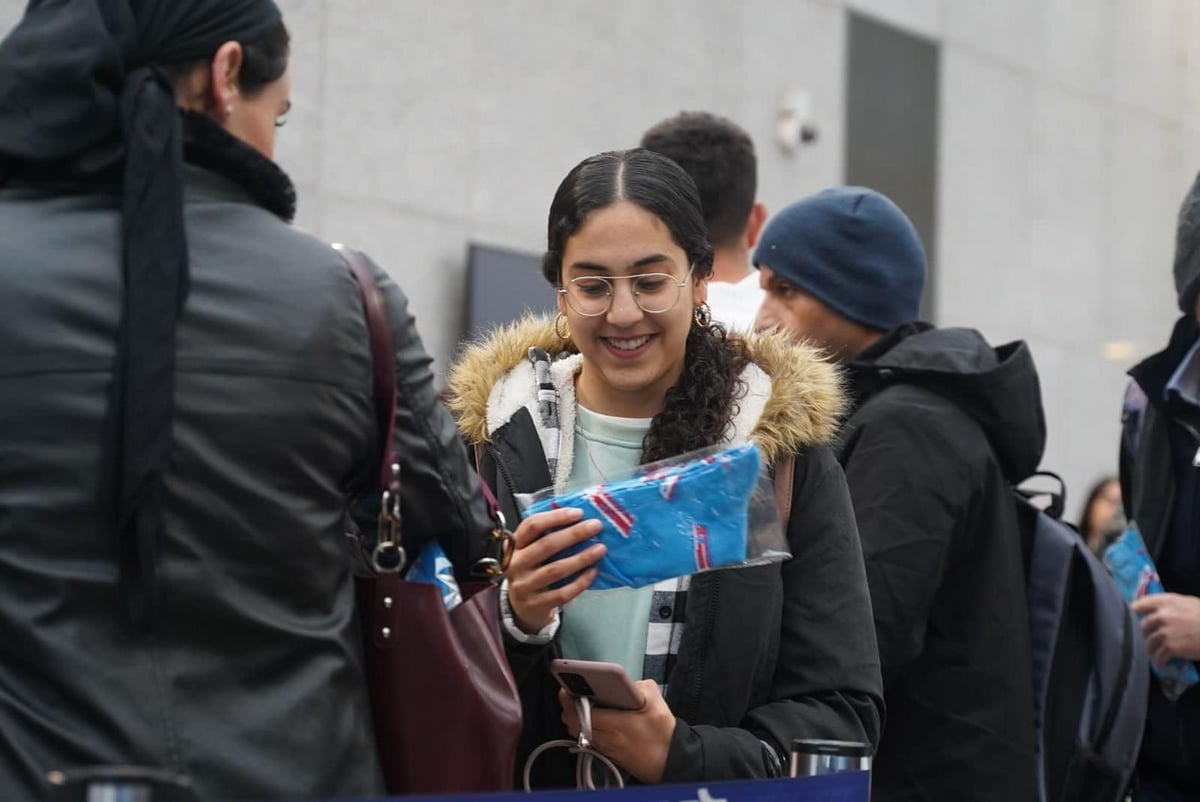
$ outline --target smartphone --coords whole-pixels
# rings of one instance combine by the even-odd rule
[[[551,672],[566,691],[575,697],[587,697],[595,706],[625,710],[640,710],[645,704],[645,698],[623,667],[614,663],[594,661],[556,659],[551,662]]]

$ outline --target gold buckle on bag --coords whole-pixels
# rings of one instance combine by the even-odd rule
[[[493,542],[498,550],[498,557],[486,557],[477,561],[472,568],[472,574],[478,577],[498,578],[503,576],[508,569],[515,547],[515,541],[512,532],[507,529],[506,520],[502,512],[497,509],[495,513],[496,519],[496,525],[491,532],[489,540]]]
[[[400,465],[394,462],[390,467],[391,473],[391,480],[382,494],[378,528],[377,542],[372,555],[372,563],[375,570],[381,573],[398,573],[403,570],[407,562],[406,552],[402,545],[400,499]]]

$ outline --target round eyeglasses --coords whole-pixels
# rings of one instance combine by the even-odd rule
[[[613,282],[624,278],[631,282],[631,293],[636,304],[644,313],[659,314],[669,311],[678,303],[682,290],[689,282],[694,270],[694,265],[687,273],[682,281],[677,281],[673,275],[662,273],[652,273],[609,278],[597,276],[584,276],[571,279],[558,293],[564,296],[571,309],[584,317],[596,317],[606,314],[612,305],[614,291]]]

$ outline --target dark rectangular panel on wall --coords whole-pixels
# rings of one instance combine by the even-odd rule
[[[921,311],[923,319],[934,320],[936,312],[933,302],[936,279],[938,127],[940,50],[937,43],[848,11],[845,183],[869,187],[885,194],[900,206],[916,226],[926,251],[929,269]]]
[[[553,287],[542,276],[540,255],[517,251],[471,242],[468,251],[465,338],[476,337],[500,325],[512,322],[527,314],[553,314],[556,310],[556,296]]]

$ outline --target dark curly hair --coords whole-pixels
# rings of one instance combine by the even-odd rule
[[[686,111],[658,123],[645,132],[640,143],[642,147],[666,156],[681,166],[696,182],[710,241],[718,248],[730,246],[742,236],[754,205],[756,196],[757,161],[753,143],[747,132],[730,120],[707,112],[690,112]]]
[[[589,157],[572,169],[560,185],[551,204],[548,222],[548,246],[542,262],[543,275],[555,286],[561,286],[562,261],[567,241],[577,232],[591,213],[623,200],[635,203],[661,220],[694,267],[694,277],[706,278],[712,274],[713,250],[708,240],[697,188],[688,174],[671,159],[644,149],[609,152]],[[693,325],[687,338],[683,369],[678,383],[668,390],[662,410],[654,417],[643,442],[642,462],[651,462],[722,442],[744,389],[739,376],[749,359],[738,341],[729,339],[720,324]]]

